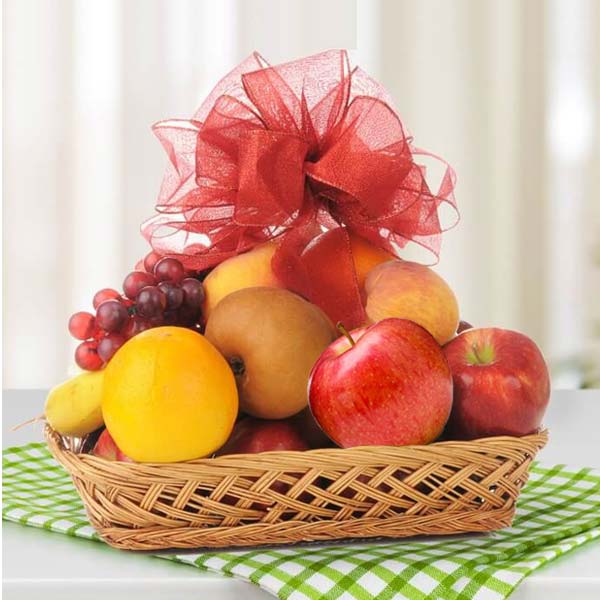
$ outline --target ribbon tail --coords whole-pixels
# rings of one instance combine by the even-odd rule
[[[359,287],[348,233],[345,227],[339,227],[323,232],[316,220],[289,231],[282,240],[272,260],[272,268],[276,275],[285,286],[320,307],[333,322],[342,322],[346,328],[351,329],[365,325],[366,318]]]

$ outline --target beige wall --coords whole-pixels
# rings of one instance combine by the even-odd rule
[[[592,267],[591,251],[600,236],[599,44],[600,3],[589,0],[562,3],[558,0],[329,0],[325,2],[293,0],[127,0],[9,0],[5,1],[4,169],[4,382],[6,387],[43,387],[61,379],[70,367],[72,348],[65,326],[70,313],[88,306],[95,290],[117,284],[147,248],[138,233],[139,224],[152,210],[165,160],[148,127],[160,118],[188,116],[221,73],[256,47],[274,62],[329,47],[350,47],[354,59],[380,79],[391,90],[400,114],[419,145],[445,157],[458,171],[457,197],[463,220],[446,235],[439,269],[455,289],[465,317],[477,324],[519,328],[536,338],[555,365],[584,353],[592,357],[592,318],[598,319],[599,267]],[[557,379],[560,384],[575,385],[576,379]]]

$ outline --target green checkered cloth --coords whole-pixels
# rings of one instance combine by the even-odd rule
[[[343,600],[398,599],[423,600],[428,598],[492,600],[506,598],[525,576],[537,568],[583,544],[600,538],[600,473],[587,469],[571,469],[561,465],[546,467],[537,464],[532,469],[530,479],[520,498],[517,517],[512,527],[486,535],[328,546],[297,547],[189,554],[157,554],[162,558],[249,581],[282,599],[298,600],[331,599]],[[68,475],[53,459],[42,442],[9,449],[3,451],[3,519],[83,538],[99,539],[87,520],[83,505]]]

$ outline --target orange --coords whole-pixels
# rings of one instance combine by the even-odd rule
[[[122,452],[137,462],[177,462],[210,455],[224,444],[231,432],[238,412],[238,396],[234,376],[226,360],[204,336],[188,329],[177,327],[160,327],[145,331],[131,339],[118,350],[105,369],[102,411],[105,423],[111,435]]]
[[[396,259],[396,257],[385,250],[376,246],[367,240],[354,234],[350,234],[350,242],[359,288],[363,288],[368,273],[376,266],[384,262]]]

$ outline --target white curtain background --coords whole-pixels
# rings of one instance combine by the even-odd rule
[[[66,327],[71,312],[90,308],[94,291],[106,286],[118,287],[127,271],[149,250],[139,234],[139,224],[151,214],[166,160],[150,131],[151,123],[167,117],[188,117],[219,77],[256,48],[274,63],[337,46],[351,49],[353,59],[388,86],[403,119],[419,145],[445,157],[457,169],[461,224],[446,235],[438,268],[458,295],[463,317],[475,324],[517,328],[534,337],[551,362],[556,386],[576,386],[594,381],[593,365],[600,362],[600,246],[600,3],[593,0],[318,0],[4,0],[4,387],[47,387],[63,379],[71,369],[73,346]]]

